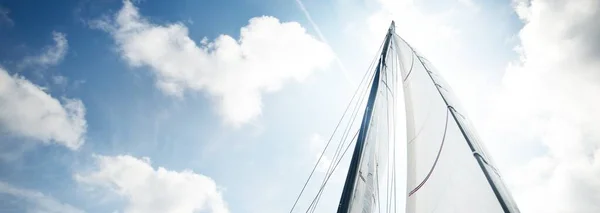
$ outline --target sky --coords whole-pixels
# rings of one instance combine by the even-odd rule
[[[472,120],[522,212],[600,212],[600,134],[596,130],[600,128],[600,102],[596,97],[600,92],[600,27],[595,22],[600,19],[600,2],[593,0],[309,0],[238,0],[228,1],[194,0],[170,1],[73,0],[57,1],[0,0],[0,212],[288,212],[325,141],[330,134],[382,41],[391,20],[395,20],[397,32],[433,63],[452,87]],[[335,207],[339,195],[325,193],[324,212]],[[341,188],[343,176],[333,176],[331,191]]]

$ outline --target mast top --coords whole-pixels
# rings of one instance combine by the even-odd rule
[[[392,21],[389,28],[389,33],[393,33],[395,30],[395,21],[392,20]]]

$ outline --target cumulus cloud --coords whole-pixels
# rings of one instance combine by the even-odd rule
[[[61,62],[64,58],[68,50],[68,42],[64,33],[53,31],[52,34],[55,45],[53,46],[49,46],[44,48],[44,52],[39,55],[26,57],[19,65],[20,68],[33,67],[33,68],[44,69],[48,68],[50,66],[56,65]]]
[[[520,60],[510,65],[505,74],[503,81],[503,89],[498,97],[494,114],[499,135],[508,142],[517,140],[520,144],[533,143],[545,148],[545,151],[537,151],[537,156],[522,167],[512,172],[508,180],[513,187],[513,193],[523,212],[600,212],[600,163],[600,120],[600,100],[598,96],[600,89],[600,27],[597,23],[600,18],[600,2],[593,0],[570,1],[566,0],[519,0],[514,2],[516,12],[524,23],[519,35],[521,43],[517,50],[520,54]]]
[[[47,94],[43,89],[20,76],[16,75],[10,76],[7,71],[0,67],[0,130],[16,136],[24,137],[47,143],[55,143],[63,145],[74,150],[79,148],[84,142],[84,137],[87,127],[85,116],[85,108],[82,102],[77,99],[70,99],[64,98],[60,101]]]
[[[334,57],[330,48],[307,33],[301,25],[295,22],[280,22],[277,18],[264,16],[250,19],[249,24],[240,30],[240,38],[237,40],[228,35],[221,35],[211,42],[205,38],[199,44],[189,37],[187,28],[182,22],[163,25],[154,24],[140,15],[137,8],[129,1],[124,1],[124,7],[112,18],[93,22],[92,26],[105,30],[112,35],[122,56],[132,67],[148,67],[155,76],[157,87],[167,95],[182,96],[185,91],[203,91],[211,96],[226,123],[236,126],[249,122],[261,114],[262,94],[279,90],[285,82],[292,80],[301,81],[316,70],[325,68]]]
[[[39,192],[20,188],[16,187],[4,182],[0,181],[0,195],[5,195],[16,198],[25,205],[28,212],[37,213],[81,213],[85,212],[81,210],[68,204],[62,203],[58,201],[52,197],[45,195]]]
[[[193,212],[225,213],[229,212],[226,204],[221,195],[221,191],[214,181],[209,177],[186,170],[180,172],[168,170],[162,167],[155,169],[151,166],[148,158],[139,159],[128,155],[120,156],[96,156],[97,168],[88,173],[75,174],[75,180],[83,184],[109,190],[124,198],[126,202],[126,206],[123,212],[132,213],[151,213],[155,212],[159,213],[166,212],[176,213]]]

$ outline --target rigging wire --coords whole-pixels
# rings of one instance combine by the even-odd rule
[[[293,205],[290,210],[290,213],[292,213],[298,203],[299,200],[306,188],[316,169],[324,155],[334,136],[341,124],[357,94],[358,94],[364,82],[373,66],[375,61],[376,61],[377,55],[376,55],[373,60],[367,72],[363,75],[362,79],[354,93],[336,126],[329,139],[326,145],[320,155],[311,172],[309,176],[305,182]],[[342,138],[347,139],[347,134],[350,128],[348,127],[344,134],[346,136]],[[360,100],[355,107],[357,110],[360,103],[364,97],[358,97],[362,99]],[[343,139],[340,143],[340,146],[345,141]],[[383,42],[379,49],[381,50],[383,46]],[[331,172],[332,174],[336,167],[334,167]],[[365,87],[365,91],[367,91],[368,87],[369,86]],[[346,154],[347,148],[342,155]],[[351,126],[353,122],[352,122],[347,126]],[[352,140],[348,145],[352,144]],[[338,162],[341,161],[341,156]],[[329,168],[328,171],[329,174]],[[326,183],[326,181],[323,182]],[[331,168],[331,163],[330,166]]]
[[[338,158],[341,162],[342,155],[338,154],[340,153],[347,138],[351,128],[355,123],[355,121],[358,116],[359,106],[363,105],[368,89],[372,85],[369,83],[367,87],[365,87],[363,94],[359,96],[360,99],[357,104],[352,113],[350,122],[343,134],[342,139],[336,150],[336,153],[334,154],[333,161],[334,163]],[[332,173],[333,168],[331,167],[335,164],[331,164],[323,180],[319,191],[313,200],[307,212],[312,208],[313,213],[319,201],[323,190],[327,182],[328,178]],[[351,144],[355,138],[349,141],[349,144]],[[373,72],[373,77],[370,79],[374,78],[375,72]],[[368,81],[371,82],[373,81]]]
[[[385,72],[385,77],[386,81],[390,82],[394,90],[388,88],[388,94],[385,96],[387,105],[386,110],[386,114],[388,145],[387,163],[388,163],[386,194],[386,212],[396,212],[396,200],[395,169],[396,165],[395,164],[396,144],[395,137],[395,123],[393,119],[390,123],[390,114],[393,118],[395,116],[394,112],[396,104],[394,96],[394,92],[397,88],[396,83],[397,72],[396,68],[398,67],[397,62],[397,58],[398,57],[394,57],[394,52],[397,55],[398,48],[394,48],[392,44],[391,49],[397,51],[391,51],[392,54],[387,55],[393,60],[387,60],[391,62],[391,66],[386,66]],[[392,102],[390,107],[389,96],[393,97],[392,98]],[[391,42],[395,44],[394,40],[392,38]],[[389,112],[391,107],[392,113]]]
[[[395,166],[396,145],[395,141],[396,142],[394,138],[393,137],[391,142],[392,146],[392,160],[390,164],[392,165],[392,183],[391,187],[392,193],[392,199],[390,200],[393,205],[393,212],[396,212],[397,205],[396,198],[397,200],[396,193],[396,179],[395,170],[396,164]],[[392,107],[391,107],[387,107],[387,111],[388,133],[388,137],[390,137],[390,133],[394,135],[395,138],[395,132],[391,129],[395,129],[394,117],[395,103],[395,98],[392,98]],[[397,67],[396,64],[396,60],[392,60],[392,64],[391,68],[392,76],[396,72],[395,68]],[[391,126],[390,123],[390,108],[391,108],[392,112],[392,117]],[[395,49],[395,53],[400,50],[396,48]],[[392,81],[394,85],[395,83],[392,77]],[[391,42],[395,43],[393,38]],[[390,143],[389,141],[388,139],[388,143]]]
[[[360,88],[360,86],[363,82],[367,74],[366,72],[365,75],[362,80],[359,84],[359,86],[355,92],[340,119],[327,143],[318,159],[309,176],[303,186],[292,207],[289,212],[292,213],[299,200],[307,186],[316,169],[324,155],[334,136],[336,132],[340,126],[344,118],[354,99]]]
[[[342,148],[343,150],[343,145],[348,137],[350,131],[355,123],[355,119],[357,118],[359,112],[360,106],[362,106],[367,95],[367,91],[371,86],[373,80],[370,80],[368,86],[364,88],[363,94],[359,96],[359,99],[353,110],[350,121],[342,135],[342,139],[337,148],[333,158],[334,163],[338,158],[340,161],[343,156],[344,155],[340,155]],[[322,194],[322,192],[328,179],[332,172],[332,168],[333,164],[330,164],[330,166],[328,169],[320,187],[319,191],[309,206],[306,212],[314,212]],[[375,71],[370,72],[374,66],[377,59],[377,54],[373,59],[373,60],[369,68],[367,73],[372,73],[372,77],[370,79],[373,79],[375,75]],[[348,142],[352,143],[354,139]],[[383,42],[381,46],[383,46]]]
[[[371,80],[368,87],[366,87],[360,101],[352,114],[352,119],[346,129],[342,137],[341,143],[339,145],[334,156],[334,163],[336,158],[340,163],[346,151],[345,149],[344,154],[340,155],[343,145],[349,135],[349,133],[355,123],[355,119],[357,118],[359,111],[359,107],[363,105],[363,101],[366,100],[368,90],[371,86],[372,80]],[[328,169],[328,173],[324,179],[319,190],[319,191],[315,197],[306,212],[314,212],[319,202],[323,192],[325,186],[328,180],[331,176],[333,172],[330,164],[330,168]],[[381,54],[377,54],[373,59],[371,64],[368,70],[373,70],[373,79],[376,73],[374,69],[375,63],[379,61],[377,56]],[[384,44],[383,42],[380,46],[378,53],[382,50]],[[352,143],[354,139],[349,142],[348,147]]]
[[[392,104],[392,122],[392,135],[393,147],[394,147],[392,151],[392,171],[393,177],[392,175],[393,185],[392,183],[393,196],[394,212],[397,212],[397,201],[396,190],[397,192],[396,183],[396,154],[397,146],[395,138],[396,133],[395,132],[395,109],[396,98],[392,99],[393,103]],[[395,73],[398,66],[393,66],[393,68],[392,72]],[[398,48],[394,48],[396,49],[396,55],[399,50]],[[397,60],[393,60],[394,63],[397,63]],[[396,44],[395,40],[391,40],[393,41],[395,45]],[[392,83],[396,85],[396,82]]]
[[[394,148],[391,148],[393,144],[392,144],[388,142],[387,147],[388,147],[387,160],[387,176],[386,195],[386,212],[388,212],[389,213],[391,209],[391,195],[392,197],[391,188],[392,185],[391,180],[392,182],[391,174],[392,170],[391,172],[390,156],[389,150],[391,150]],[[389,127],[389,116],[386,116],[387,120],[386,118],[388,129]],[[389,108],[388,108],[386,112],[389,112]],[[383,73],[387,73],[387,68],[386,71]]]
[[[312,206],[314,202],[314,207],[315,205],[314,209],[313,207],[311,212],[314,212],[316,208],[316,204],[317,205],[325,185],[329,180],[335,170],[338,166],[342,160],[341,157],[335,164],[331,173],[326,176],[324,183],[320,188],[318,196],[314,198],[311,204]],[[344,151],[342,154],[343,157],[349,149],[353,143],[349,143],[344,150]],[[358,135],[359,131],[357,131],[352,139],[352,141],[356,141],[354,140]]]

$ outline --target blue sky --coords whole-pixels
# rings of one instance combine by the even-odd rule
[[[177,1],[122,1],[118,0],[15,1],[0,1],[0,154],[0,211],[15,212],[283,212],[288,210],[315,161],[315,146],[329,135],[382,39],[390,20],[396,20],[398,33],[432,61],[453,87],[473,119],[524,212],[560,212],[578,206],[577,212],[594,212],[600,208],[592,199],[562,199],[568,194],[574,197],[599,196],[598,168],[596,135],[593,130],[600,116],[593,107],[600,104],[590,99],[597,90],[594,54],[586,46],[598,47],[594,42],[595,28],[583,28],[599,15],[598,3],[582,0],[584,8],[565,1],[550,2],[543,0],[522,1],[456,0],[374,1],[308,0],[302,1],[313,20],[313,24],[295,0]],[[333,208],[338,198],[333,192],[324,198],[332,201],[324,207]],[[548,208],[540,197],[561,201]],[[593,157],[589,161],[576,158],[583,152]],[[578,138],[569,144],[555,138]],[[552,24],[555,19],[562,20],[562,27]],[[341,184],[334,182],[332,192]],[[596,190],[582,191],[586,186]]]

